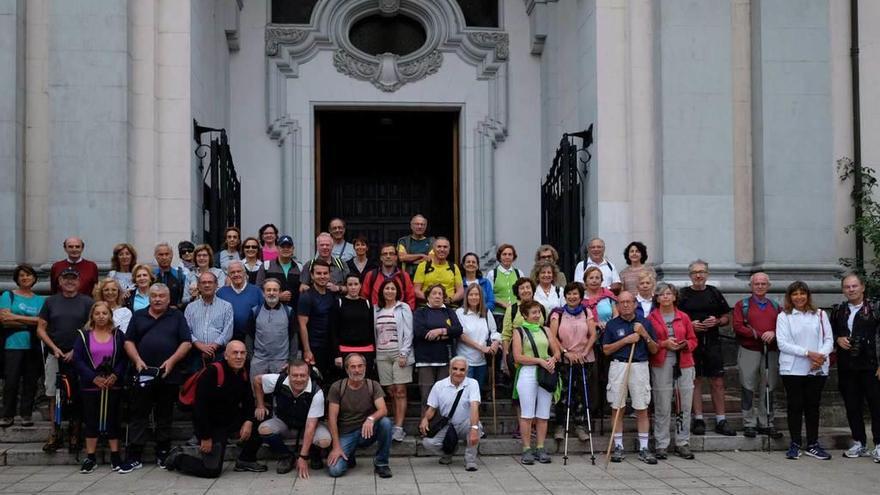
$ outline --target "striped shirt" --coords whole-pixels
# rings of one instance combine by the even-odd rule
[[[398,333],[393,309],[383,309],[377,313],[376,317],[377,351],[397,354],[399,349],[398,340]]]
[[[228,302],[219,298],[215,297],[211,303],[206,303],[202,297],[188,304],[185,310],[185,316],[192,333],[192,341],[209,344],[214,343],[224,346],[229,342],[233,334],[233,326],[234,314],[232,305]]]

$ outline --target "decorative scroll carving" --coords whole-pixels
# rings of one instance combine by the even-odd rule
[[[500,61],[508,60],[509,56],[509,36],[506,32],[490,31],[488,32],[483,31],[468,33],[468,39],[476,45],[483,47],[494,47],[495,53],[495,58]]]
[[[395,15],[400,8],[400,0],[378,0],[378,8],[381,14],[386,15]]]
[[[279,46],[285,44],[296,44],[302,42],[308,35],[308,31],[303,29],[284,26],[273,26],[271,25],[266,27],[266,55],[271,56],[276,56],[279,51]]]
[[[380,61],[366,60],[343,49],[338,49],[334,54],[334,66],[341,73],[360,80],[368,81],[382,91],[391,92],[395,91],[405,84],[419,80],[438,71],[442,64],[443,58],[442,54],[436,50],[424,56],[412,61],[400,64],[398,55],[387,53],[377,57]]]

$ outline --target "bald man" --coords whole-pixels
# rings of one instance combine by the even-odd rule
[[[76,270],[79,274],[79,279],[78,292],[87,296],[91,296],[94,286],[97,284],[99,275],[97,265],[93,262],[82,257],[85,245],[83,240],[78,237],[69,237],[63,241],[62,245],[67,257],[52,264],[51,270],[50,285],[52,294],[57,293],[60,289],[58,283],[58,279],[60,275],[65,269],[70,268]]]

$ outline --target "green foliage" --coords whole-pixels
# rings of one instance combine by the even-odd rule
[[[845,227],[845,232],[861,232],[867,249],[870,249],[870,254],[866,254],[866,261],[870,266],[870,273],[865,266],[859,267],[855,258],[840,258],[840,263],[849,269],[860,273],[866,277],[867,284],[866,293],[871,297],[880,297],[880,204],[873,198],[878,182],[874,168],[862,166],[861,170],[862,186],[861,190],[852,189],[851,198],[853,205],[860,205],[862,209],[861,216]],[[837,168],[840,180],[845,181],[850,180],[855,175],[855,164],[850,158],[843,158],[837,161]]]

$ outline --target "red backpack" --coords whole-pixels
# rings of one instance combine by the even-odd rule
[[[186,406],[194,406],[196,399],[196,393],[199,380],[208,369],[207,365],[186,379],[180,389],[178,398],[181,405]],[[223,386],[225,379],[225,372],[222,362],[215,362],[211,363],[217,370],[217,387],[219,388]],[[247,375],[245,370],[245,378],[247,381]]]

